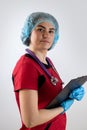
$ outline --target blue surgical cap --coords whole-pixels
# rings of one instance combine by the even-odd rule
[[[50,49],[56,44],[59,37],[59,26],[57,20],[51,15],[47,13],[41,12],[35,12],[31,14],[26,18],[24,25],[22,29],[21,35],[21,39],[24,44],[28,46],[29,46],[30,36],[33,29],[39,24],[43,22],[48,22],[52,24],[54,26],[55,30],[54,40],[51,48]]]

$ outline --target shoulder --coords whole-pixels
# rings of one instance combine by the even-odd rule
[[[43,72],[41,71],[41,67],[39,65],[30,55],[26,53],[27,54],[22,55],[16,63],[16,64],[13,70],[13,74],[15,74],[19,72],[25,72],[23,71],[28,72],[35,72],[33,73],[37,72],[41,72],[39,73]]]
[[[25,54],[21,56],[16,63],[13,70],[13,74],[15,71],[15,73],[19,71],[20,70],[26,70],[24,69],[28,70],[30,68],[34,68],[32,67],[36,65],[33,65],[36,63],[32,60],[31,56],[30,58],[27,54]]]
[[[29,54],[25,54],[21,56],[16,63],[15,67],[16,66],[17,67],[25,65],[30,65],[34,64],[34,62],[30,55]]]

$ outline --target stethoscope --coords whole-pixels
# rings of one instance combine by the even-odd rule
[[[58,82],[58,79],[50,74],[46,68],[43,64],[38,58],[31,50],[27,49],[26,48],[27,53],[32,56],[32,57],[40,66],[45,72],[48,76],[50,79],[51,82],[55,87]],[[49,63],[49,59],[47,57],[47,59]],[[51,68],[54,68],[54,66],[52,64],[53,67]]]

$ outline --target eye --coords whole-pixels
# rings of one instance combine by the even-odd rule
[[[49,33],[54,34],[56,32],[54,30],[50,30]]]
[[[45,31],[44,30],[43,28],[38,28],[37,30],[41,32]]]

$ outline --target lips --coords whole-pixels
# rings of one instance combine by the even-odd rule
[[[43,40],[39,42],[49,43],[51,43],[47,40]]]

